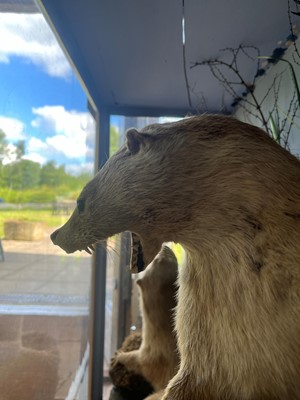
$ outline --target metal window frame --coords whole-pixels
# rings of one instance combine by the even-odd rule
[[[89,399],[96,400],[102,400],[103,396],[103,368],[105,332],[105,311],[106,285],[107,253],[105,244],[97,246],[92,265],[92,270],[90,320],[90,345],[89,378],[89,387],[88,389]],[[109,155],[110,129],[110,114],[103,108],[100,113],[98,111],[94,114],[96,121],[96,158],[95,163],[98,171],[104,165]]]

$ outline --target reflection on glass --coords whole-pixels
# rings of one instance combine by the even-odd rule
[[[88,357],[89,317],[91,265],[90,255],[81,253],[68,255],[50,242],[49,234],[67,220],[75,205],[76,199],[83,186],[93,175],[95,130],[93,119],[86,109],[87,100],[70,66],[43,17],[33,3],[10,2],[0,7],[0,73],[1,81],[0,104],[0,325],[0,397],[12,400],[48,400],[73,398],[85,373]]]

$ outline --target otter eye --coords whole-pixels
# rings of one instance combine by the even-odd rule
[[[77,202],[77,208],[79,213],[82,213],[84,211],[85,201],[82,199],[78,199]]]

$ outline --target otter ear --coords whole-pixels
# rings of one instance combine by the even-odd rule
[[[126,142],[128,150],[129,150],[132,155],[138,153],[143,142],[143,134],[137,131],[136,129],[132,128],[126,132],[126,136],[127,142]]]
[[[143,286],[143,282],[142,278],[140,278],[136,280],[136,284],[140,287],[142,288]]]

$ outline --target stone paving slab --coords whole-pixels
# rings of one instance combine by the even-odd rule
[[[37,334],[49,335],[56,340],[59,353],[59,380],[57,387],[55,399],[59,400],[64,399],[75,375],[81,359],[83,350],[88,338],[91,275],[92,271],[92,257],[83,251],[67,255],[62,249],[53,245],[49,237],[53,229],[49,230],[43,239],[37,242],[2,240],[5,261],[0,263],[0,328],[3,338],[0,337],[0,347],[8,349],[4,341],[10,338],[17,343],[21,336],[27,332],[33,332]],[[108,399],[111,385],[107,384],[104,388],[104,400]],[[82,390],[87,393],[86,385]],[[114,257],[112,255],[109,261],[113,261]]]
[[[88,307],[91,281],[91,270],[92,256],[81,252],[69,255],[58,247],[53,245],[49,237],[52,230],[49,229],[43,240],[36,242],[5,240],[2,241],[4,251],[5,261],[0,263],[0,314],[2,304],[33,305],[44,305],[48,306],[53,305],[57,307],[80,306]]]

